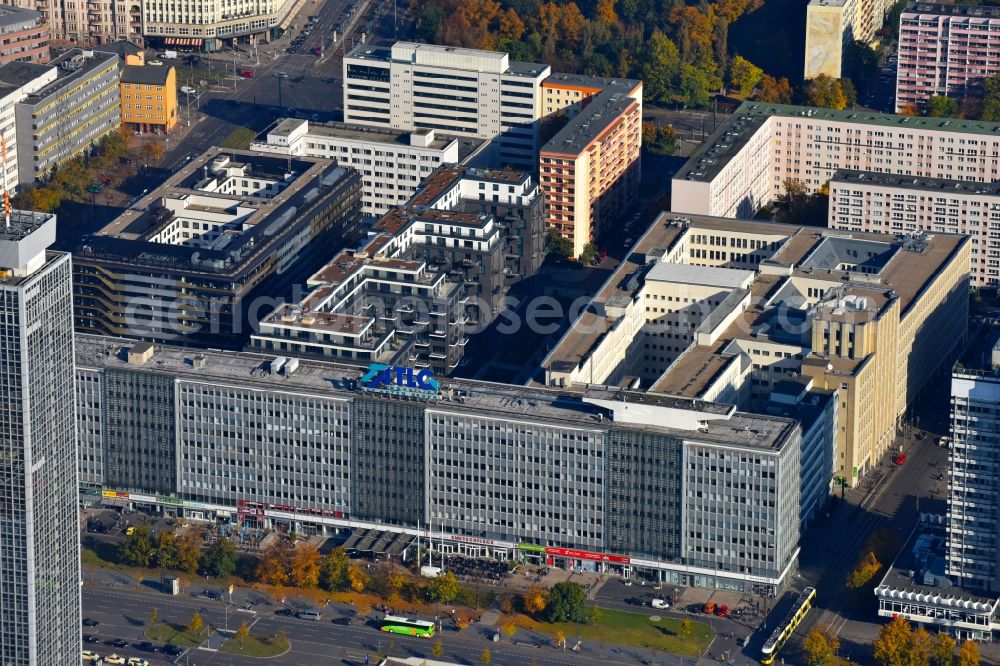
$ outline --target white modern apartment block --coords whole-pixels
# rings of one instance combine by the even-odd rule
[[[381,216],[394,207],[403,205],[411,198],[422,181],[441,165],[467,164],[485,145],[482,140],[447,137],[429,129],[404,132],[336,123],[319,124],[297,119],[283,119],[267,132],[265,141],[252,142],[250,149],[256,151],[336,160],[339,165],[352,167],[363,175],[362,212],[367,215]]]
[[[494,162],[527,171],[536,170],[539,145],[538,121],[542,115],[542,84],[551,72],[549,65],[512,61],[506,53],[402,42],[398,42],[390,48],[360,45],[344,58],[344,122],[404,131],[423,128],[439,130],[457,136],[485,139],[492,142]]]
[[[958,99],[981,96],[981,80],[1000,72],[1000,7],[992,6],[912,2],[907,5],[900,18],[896,94],[896,111],[908,105],[922,106],[930,96],[943,95]]]
[[[11,62],[0,65],[0,133],[6,146],[6,158],[3,162],[2,175],[2,188],[13,195],[20,184],[32,184],[33,179],[25,181],[19,175],[18,150],[16,124],[16,104],[28,96],[57,79],[58,70],[52,66],[34,63],[20,62]],[[21,149],[26,152],[30,147],[30,143]]]
[[[1000,592],[1000,461],[1000,447],[995,434],[1000,426],[1000,373],[996,370],[1000,348],[997,332],[994,328],[987,333],[987,342],[993,342],[992,348],[985,348],[979,359],[967,357],[964,363],[956,364],[951,381],[952,442],[949,457],[948,537],[947,574],[964,587],[994,594]]]
[[[748,219],[783,192],[785,180],[799,180],[811,190],[818,190],[829,182],[839,168],[921,178],[944,178],[985,184],[1000,180],[1000,123],[965,120],[903,116],[847,110],[841,111],[809,107],[748,102],[743,104],[676,173],[672,181],[671,212]]]
[[[976,183],[944,179],[920,178],[844,170],[836,173],[830,182],[829,227],[849,231],[877,232],[891,234],[922,232],[931,233],[959,233],[972,237],[971,285],[983,286],[1000,281],[1000,183]]]

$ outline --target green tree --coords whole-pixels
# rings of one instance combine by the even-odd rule
[[[585,265],[591,265],[597,257],[598,249],[594,243],[587,243],[584,247],[579,258],[580,262]]]
[[[679,86],[679,92],[681,97],[687,105],[697,107],[706,107],[709,103],[711,90],[713,86],[708,74],[703,70],[693,65],[685,63],[681,67]]]
[[[948,633],[942,632],[938,632],[934,637],[931,653],[931,662],[932,666],[952,666],[956,642]]]
[[[153,625],[157,624],[159,620],[158,615],[158,609],[154,607],[151,609],[150,614],[148,621],[148,625]]]
[[[804,183],[796,179],[786,179],[783,183],[783,191],[776,197],[774,207],[774,218],[777,222],[790,224],[820,226],[826,225],[829,198],[828,191],[825,187],[818,192],[812,193]]]
[[[553,586],[549,594],[546,606],[546,619],[550,622],[563,622],[567,621],[585,623],[589,618],[589,613],[585,603],[586,597],[584,590],[579,584],[572,582],[561,582]]]
[[[432,653],[434,657],[440,657],[444,650],[443,643],[439,637],[435,642],[432,647]]]
[[[983,89],[984,93],[982,102],[980,108],[980,119],[992,122],[1000,121],[1000,73],[987,78],[983,82]]]
[[[433,601],[444,603],[448,603],[454,600],[458,595],[459,591],[459,587],[457,579],[453,573],[449,571],[441,574],[431,580],[428,584],[427,589],[429,598]]]
[[[665,155],[671,155],[676,152],[678,145],[678,140],[676,132],[672,125],[659,125],[653,121],[648,121],[643,123],[642,128],[642,136],[643,146],[650,152],[654,154]]]
[[[980,654],[978,646],[974,641],[966,640],[961,645],[958,652],[957,666],[979,666],[980,662]]]
[[[201,558],[201,568],[210,576],[218,578],[225,578],[235,574],[237,563],[237,549],[233,542],[225,538],[220,538],[211,545],[204,553]]]
[[[848,99],[839,80],[825,74],[821,74],[807,82],[804,92],[806,104],[819,107],[834,109],[845,109],[848,104]]]
[[[204,626],[204,622],[200,612],[196,611],[193,615],[189,623],[188,627],[189,631],[196,635],[201,633]]]
[[[154,544],[152,534],[148,525],[144,523],[134,527],[132,534],[126,536],[124,543],[119,547],[119,558],[123,563],[133,566],[148,567],[152,560],[154,552]]]
[[[645,45],[643,62],[640,66],[640,76],[643,81],[644,95],[648,95],[650,100],[662,104],[668,103],[674,95],[676,82],[680,73],[681,59],[676,45],[660,31],[655,30]]]
[[[555,228],[551,228],[548,232],[546,238],[546,252],[565,259],[571,257],[573,253],[573,244],[569,239],[562,237]]]
[[[329,591],[344,590],[349,587],[348,575],[349,558],[345,550],[340,546],[330,551],[320,562],[319,584],[322,589]]]
[[[742,97],[748,97],[765,76],[763,70],[752,63],[748,60],[739,55],[735,55],[731,60],[729,64],[729,82],[731,87],[736,89]]]
[[[926,108],[926,115],[933,117],[956,117],[958,110],[958,104],[955,100],[946,96],[934,95],[927,99]]]

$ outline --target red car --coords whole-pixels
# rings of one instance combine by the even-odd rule
[[[254,70],[245,70],[241,72],[241,76],[244,78],[254,78],[255,73]]]
[[[907,455],[904,453],[902,453],[897,456],[896,457],[894,461],[896,465],[901,465],[905,464],[907,460]]]

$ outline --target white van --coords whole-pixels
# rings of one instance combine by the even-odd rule
[[[319,621],[321,617],[319,612],[306,610],[308,611],[300,611],[295,614],[300,619],[315,621]]]
[[[425,566],[420,567],[420,573],[423,577],[432,578],[436,578],[442,573],[442,569],[440,567],[430,566]]]
[[[659,599],[653,598],[650,603],[651,607],[661,609],[665,609],[670,607],[669,603],[663,599]]]

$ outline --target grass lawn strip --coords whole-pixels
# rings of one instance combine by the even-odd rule
[[[254,130],[244,127],[238,127],[229,134],[222,142],[222,146],[226,148],[239,149],[248,149],[251,143],[257,134]]]
[[[204,628],[196,635],[183,625],[170,623],[159,623],[147,628],[144,633],[145,637],[149,640],[166,643],[171,643],[183,647],[199,647],[209,635],[209,628]]]
[[[656,649],[684,656],[697,656],[707,647],[714,636],[714,632],[708,625],[692,620],[692,630],[690,636],[684,637],[681,632],[681,619],[663,617],[653,623],[649,615],[601,608],[601,619],[594,624],[558,623],[543,623],[521,616],[515,622],[518,626],[542,633],[554,635],[557,630],[562,631],[566,638],[567,646],[572,647],[579,636],[585,641],[595,641],[604,644]]]
[[[245,656],[266,658],[279,656],[287,652],[290,648],[289,641],[278,636],[269,637],[251,634],[245,641],[241,641],[238,637],[234,636],[226,641],[220,648],[220,652]]]

